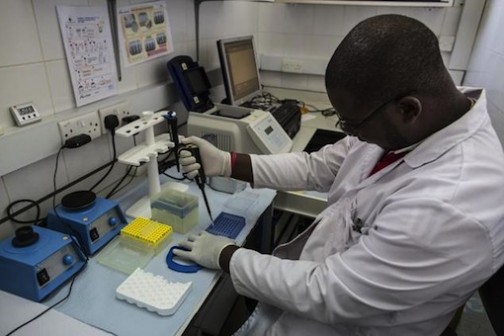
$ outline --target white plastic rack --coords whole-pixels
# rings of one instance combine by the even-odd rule
[[[184,283],[178,282],[169,282],[164,277],[147,272],[137,268],[124,282],[120,284],[116,290],[116,297],[163,316],[174,314],[188,293],[191,287],[191,282]]]
[[[125,152],[118,157],[118,161],[122,163],[135,166],[139,166],[143,163],[147,163],[149,194],[138,201],[126,211],[127,215],[134,218],[139,217],[151,218],[150,198],[161,191],[157,158],[158,154],[167,152],[169,149],[174,147],[174,143],[170,141],[170,134],[163,134],[155,137],[154,132],[154,126],[164,121],[164,116],[168,111],[163,111],[155,113],[151,111],[144,111],[141,118],[122,127],[117,130],[116,134],[123,137],[130,137],[140,132],[145,131],[146,138],[145,142],[136,146]]]

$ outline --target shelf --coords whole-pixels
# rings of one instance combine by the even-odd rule
[[[453,7],[453,0],[437,1],[384,1],[376,0],[372,1],[368,1],[336,0],[276,0],[277,3],[305,4],[312,4],[335,5],[340,5],[363,6],[384,6],[407,7]]]

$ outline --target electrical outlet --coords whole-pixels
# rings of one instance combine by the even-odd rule
[[[58,123],[62,142],[64,144],[66,140],[74,136],[81,134],[86,134],[90,135],[92,139],[97,138],[101,136],[101,124],[100,119],[98,113],[95,111],[90,113],[77,117],[63,121]]]
[[[283,59],[282,62],[282,71],[285,72],[298,73],[302,73],[303,71],[303,62],[299,60],[291,59]]]
[[[101,122],[101,130],[102,134],[106,134],[108,131],[105,127],[104,120],[106,116],[111,115],[117,115],[119,120],[119,125],[123,124],[122,123],[122,118],[130,115],[129,106],[128,101],[124,101],[102,108],[98,110]]]

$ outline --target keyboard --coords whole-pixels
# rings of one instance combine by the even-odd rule
[[[279,123],[282,126],[287,124],[291,118],[296,115],[300,115],[300,109],[296,102],[295,104],[294,102],[292,103],[284,103],[276,105],[273,106],[270,110],[271,113],[274,117]]]
[[[213,234],[227,237],[231,239],[235,239],[243,229],[246,223],[245,218],[237,215],[230,214],[225,212],[221,212],[214,221],[213,226],[212,224],[205,230],[208,232]]]

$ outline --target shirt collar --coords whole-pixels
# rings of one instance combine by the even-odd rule
[[[450,149],[473,135],[489,117],[486,111],[486,95],[485,90],[465,87],[460,87],[460,91],[470,97],[477,98],[476,102],[469,111],[456,121],[426,138],[419,143],[413,145],[414,150],[404,157],[404,161],[413,168],[415,168],[435,160]],[[406,150],[405,148],[398,151]]]

